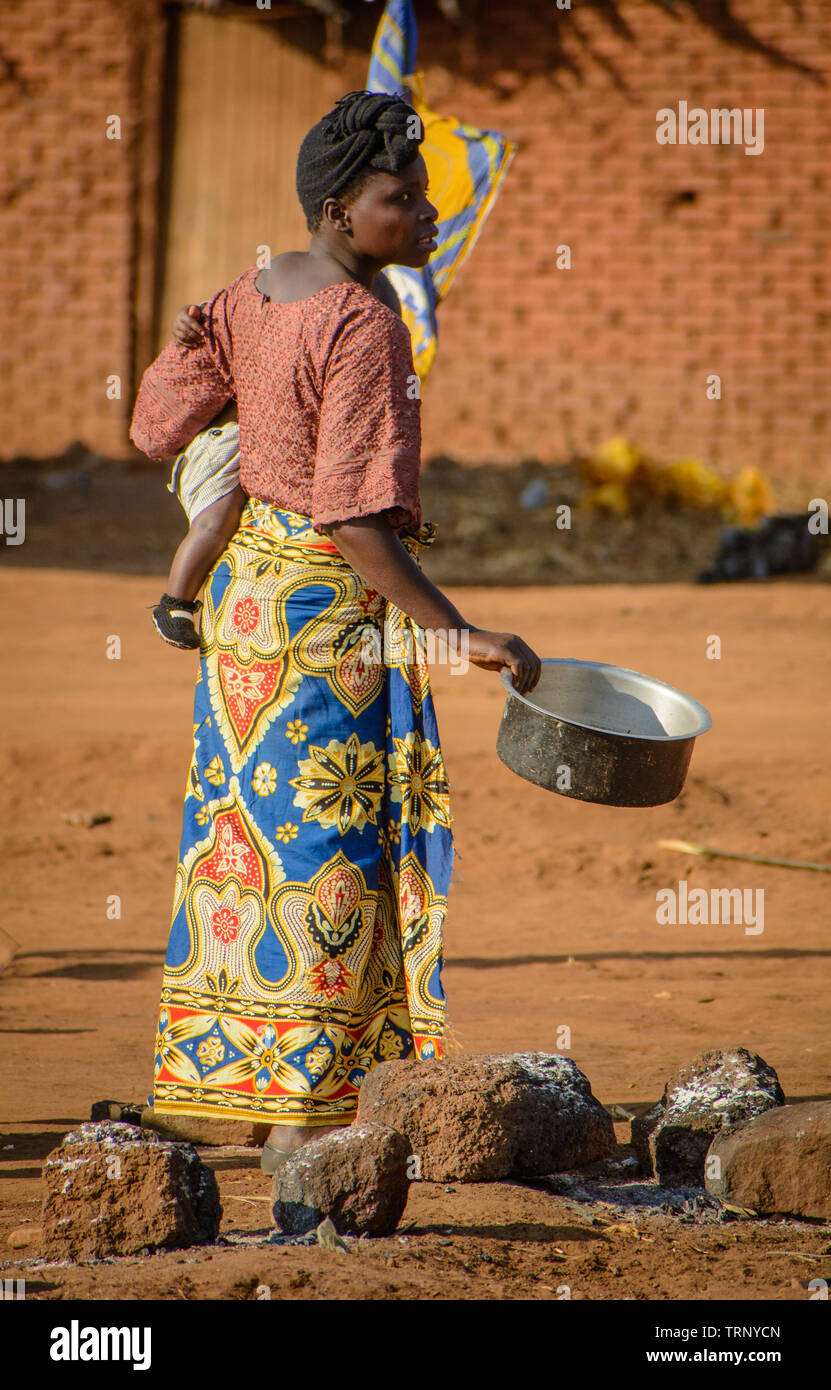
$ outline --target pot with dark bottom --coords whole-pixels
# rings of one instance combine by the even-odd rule
[[[711,729],[712,717],[700,702],[669,685],[624,667],[569,659],[544,659],[538,685],[525,697],[513,688],[511,671],[506,666],[499,674],[508,695],[497,735],[497,753],[504,764],[524,779],[564,796],[607,805],[637,807],[656,806],[673,800],[683,788],[696,738]]]

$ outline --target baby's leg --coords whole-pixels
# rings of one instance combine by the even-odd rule
[[[180,599],[195,600],[211,568],[237,529],[248,496],[238,483],[233,491],[213,503],[195,517],[186,536],[176,551],[167,583],[167,593]]]

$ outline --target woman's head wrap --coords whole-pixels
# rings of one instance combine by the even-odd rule
[[[396,173],[416,158],[423,135],[423,128],[417,112],[399,96],[365,91],[353,91],[339,99],[332,110],[310,129],[301,144],[297,161],[296,182],[298,197],[309,224],[318,224],[325,198],[333,197],[366,168]]]

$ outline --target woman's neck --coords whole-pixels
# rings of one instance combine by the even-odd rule
[[[361,284],[367,289],[371,289],[374,281],[382,267],[375,261],[369,262],[366,258],[357,256],[347,248],[329,247],[321,237],[313,236],[310,242],[308,254],[309,258],[323,269],[342,272],[346,278]]]

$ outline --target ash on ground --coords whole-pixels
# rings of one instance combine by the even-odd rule
[[[708,1225],[751,1220],[756,1224],[783,1226],[793,1230],[816,1230],[828,1223],[779,1215],[763,1217],[725,1204],[699,1187],[662,1188],[657,1179],[632,1176],[594,1178],[575,1172],[552,1174],[540,1179],[523,1179],[523,1185],[534,1185],[563,1198],[572,1209],[604,1221],[614,1218],[631,1221],[641,1217],[670,1217],[687,1224]],[[624,1160],[623,1167],[629,1162],[636,1171],[636,1160]]]

